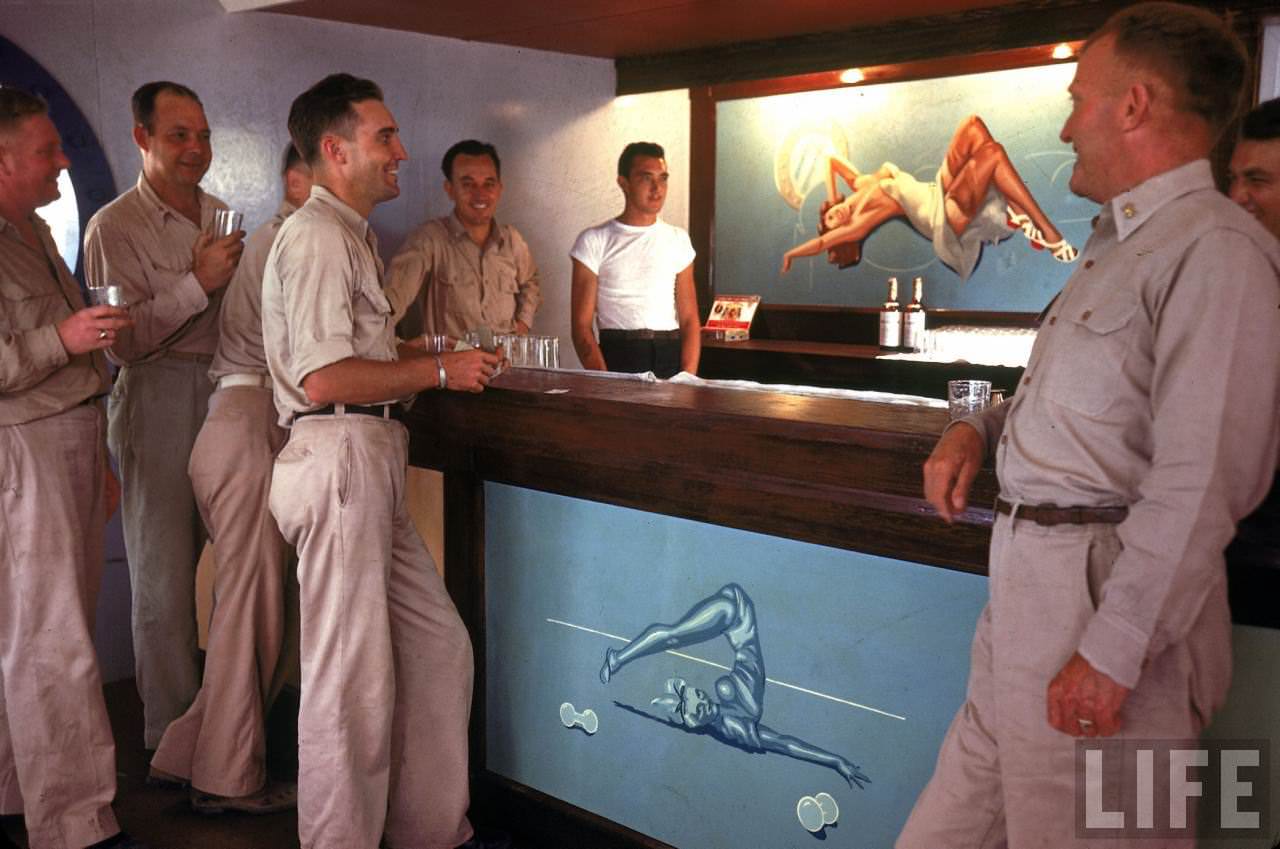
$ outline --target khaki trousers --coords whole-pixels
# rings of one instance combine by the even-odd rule
[[[116,788],[115,753],[91,631],[104,557],[105,502],[103,492],[105,469],[102,416],[96,405],[81,405],[55,416],[20,425],[0,426],[0,814],[24,814],[31,849],[79,849],[119,832],[111,807]]]
[[[137,686],[144,706],[144,746],[154,750],[167,726],[189,708],[199,687],[198,638],[195,608],[195,573],[205,536],[186,467],[213,388],[207,377],[207,363],[163,357],[157,361],[121,368],[114,386],[108,411],[108,444],[117,461],[123,490],[121,508],[131,585],[133,645]]]
[[[232,387],[216,391],[209,400],[209,411],[191,453],[189,472],[199,508],[215,550],[214,604],[210,621],[202,687],[191,707],[166,729],[152,762],[158,769],[190,780],[198,790],[225,796],[243,796],[258,791],[265,783],[265,712],[274,694],[271,689],[283,642],[286,545],[268,508],[273,461],[288,434],[277,425],[271,388]]]
[[[974,639],[967,696],[943,742],[934,775],[921,794],[896,844],[897,849],[1032,849],[1098,849],[1194,849],[1194,840],[1138,838],[1079,839],[1076,835],[1076,739],[1048,725],[1046,691],[1051,680],[1074,653],[1121,547],[1114,525],[1040,527],[1031,522],[999,516],[994,527],[990,563],[990,600],[980,619]],[[1194,740],[1228,690],[1230,664],[1230,621],[1225,606],[1225,578],[1211,595],[1186,643],[1176,644],[1150,659],[1123,707],[1120,739]],[[1156,798],[1167,798],[1167,778],[1157,770]]]
[[[300,554],[302,695],[299,725],[298,815],[301,849],[376,849],[382,837],[388,849],[451,849],[468,839],[468,730],[473,670],[470,638],[403,504],[408,432],[395,421],[354,414],[345,416],[309,416],[295,421],[289,440],[276,461],[269,503],[284,536]]]

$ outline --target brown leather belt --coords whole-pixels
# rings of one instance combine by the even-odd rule
[[[600,334],[601,341],[612,340],[618,341],[643,340],[661,340],[678,339],[681,331],[677,330],[625,329],[601,329]]]
[[[1052,504],[1038,505],[1024,505],[1017,506],[1016,519],[1028,520],[1042,526],[1098,524],[1118,524],[1124,521],[1129,511],[1127,506],[1084,507],[1061,507]],[[997,496],[995,503],[995,512],[1005,515],[1014,515],[1015,505]]]

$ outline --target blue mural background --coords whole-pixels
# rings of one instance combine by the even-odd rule
[[[512,487],[486,483],[487,688],[487,769],[681,848],[889,847],[930,773],[945,729],[963,698],[971,637],[987,591],[982,577]],[[874,782],[864,790],[850,789],[833,770],[774,754],[752,754],[620,707],[615,702],[659,716],[650,703],[672,676],[709,691],[723,671],[666,654],[637,660],[604,685],[597,678],[606,647],[619,648],[652,622],[674,622],[697,601],[730,582],[738,582],[754,599],[768,677],[883,711],[877,713],[769,683],[762,722],[852,759]],[[840,820],[816,836],[802,828],[795,813],[799,798],[828,791],[840,804]],[[563,702],[597,712],[600,730],[593,736],[561,725],[559,710]],[[733,651],[723,639],[686,649],[686,653],[729,666]]]
[[[716,119],[715,290],[721,294],[759,294],[766,303],[878,306],[884,299],[886,277],[897,276],[905,286],[916,274],[926,278],[926,305],[935,308],[1038,311],[1059,291],[1075,265],[1056,262],[1045,251],[1035,251],[1019,232],[995,246],[987,245],[975,273],[965,282],[935,257],[931,244],[902,219],[888,222],[866,240],[861,264],[841,271],[822,256],[798,259],[790,274],[780,275],[781,256],[790,248],[816,235],[817,214],[826,194],[821,178],[826,160],[814,154],[823,138],[847,144],[848,160],[860,171],[871,171],[888,160],[923,181],[933,181],[953,133],[962,119],[977,113],[1008,154],[1042,208],[1077,250],[1085,243],[1097,205],[1067,190],[1074,154],[1057,136],[1071,108],[1067,89],[1076,65],[1071,63],[951,77],[719,102]],[[805,199],[799,212],[788,205],[775,186],[776,151],[789,142],[797,142],[789,166]]]

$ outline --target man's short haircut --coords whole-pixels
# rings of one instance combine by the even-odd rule
[[[43,115],[48,113],[48,105],[43,99],[22,89],[5,85],[0,87],[0,133],[7,133],[17,128],[22,121],[33,115]]]
[[[447,180],[452,181],[452,165],[458,155],[479,156],[489,156],[493,161],[498,177],[501,178],[501,166],[499,157],[495,146],[489,143],[471,139],[456,142],[445,153],[441,163],[442,170]]]
[[[291,169],[301,164],[305,165],[295,145],[290,141],[284,149],[281,161],[281,174],[282,176]]]
[[[1109,34],[1114,37],[1117,55],[1124,60],[1156,73],[1173,88],[1179,110],[1199,115],[1219,134],[1239,112],[1248,58],[1243,44],[1219,17],[1206,10],[1172,2],[1145,2],[1121,10],[1113,15],[1088,40],[1090,46]]]
[[[289,133],[303,160],[309,165],[316,165],[320,157],[320,144],[324,134],[333,133],[349,140],[354,138],[354,132],[358,119],[354,104],[369,100],[383,101],[383,92],[375,82],[345,73],[328,75],[297,97],[292,103],[288,119]]]
[[[202,106],[202,102],[196,93],[189,87],[169,81],[154,81],[141,86],[132,94],[131,103],[134,125],[143,127],[149,135],[154,133],[155,106],[157,97],[164,92],[191,99]]]
[[[618,177],[629,177],[634,160],[639,157],[648,157],[665,159],[665,153],[661,145],[651,142],[632,142],[625,146],[618,160]]]
[[[1241,122],[1241,139],[1257,141],[1267,141],[1280,138],[1280,97],[1261,103],[1247,114]]]

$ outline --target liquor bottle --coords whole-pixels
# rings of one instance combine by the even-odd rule
[[[925,310],[922,302],[923,290],[923,277],[915,277],[913,283],[913,293],[911,302],[904,308],[902,335],[902,346],[905,351],[916,352],[922,350],[925,325]]]
[[[886,351],[897,351],[901,349],[902,339],[902,315],[898,301],[898,281],[896,277],[890,277],[888,281],[888,296],[886,301],[880,309],[879,318],[879,347]]]

